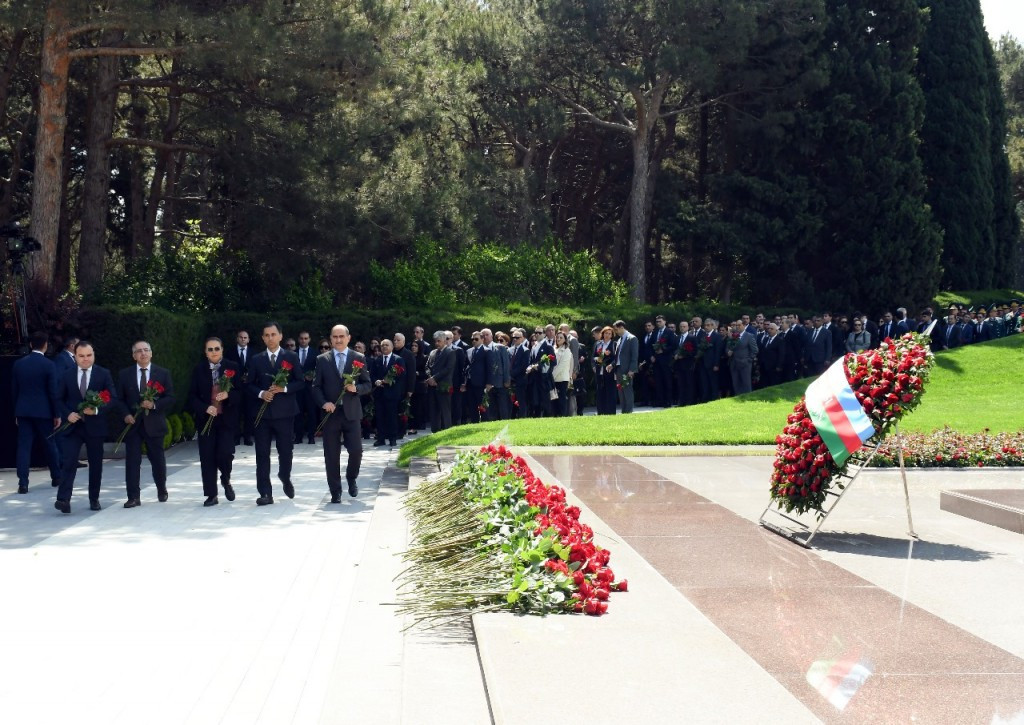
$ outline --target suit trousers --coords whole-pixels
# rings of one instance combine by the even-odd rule
[[[467,408],[466,395],[457,387],[453,389],[451,397],[451,404],[452,426],[461,425],[467,418],[468,410]],[[402,437],[405,437],[403,432]]]
[[[621,408],[623,414],[633,413],[634,405],[634,384],[638,376],[634,376],[631,378],[627,375],[616,375],[616,380],[621,387],[618,391],[618,395]]]
[[[164,435],[149,436],[144,433],[142,420],[138,420],[126,436],[125,441],[126,451],[125,466],[125,480],[128,499],[136,499],[140,497],[140,478],[142,454],[142,443],[146,445],[147,457],[151,465],[153,478],[158,490],[166,487],[166,463],[163,445]]]
[[[76,477],[79,451],[84,444],[87,452],[89,478],[88,493],[90,501],[98,500],[101,488],[104,444],[104,436],[87,436],[84,430],[75,430],[83,427],[83,423],[79,422],[66,431],[63,435],[63,441],[62,445],[64,465],[61,484],[58,489],[57,499],[69,501],[73,492],[73,486]]]
[[[718,378],[719,372],[702,365],[698,365],[697,372],[698,386],[700,402],[707,402],[719,399],[719,393]]]
[[[509,405],[508,390],[503,387],[496,386],[491,388],[489,395],[489,406],[484,416],[487,421],[499,420],[507,420],[509,417]]]
[[[481,415],[479,411],[479,407],[482,403],[484,392],[484,386],[468,385],[466,393],[468,399],[468,403],[466,407],[467,418],[463,422],[470,423],[477,423],[481,421]]]
[[[230,482],[235,448],[235,426],[229,426],[220,420],[215,420],[208,434],[198,436],[198,446],[204,495],[208,497],[218,495],[217,475],[219,470],[222,480],[225,484]]]
[[[17,416],[18,437],[16,463],[19,485],[28,486],[32,450],[35,438],[41,439],[45,447],[52,482],[60,482],[62,474],[60,463],[60,455],[56,444],[57,437],[49,438],[53,431],[53,419],[21,416]]]
[[[659,407],[671,407],[673,403],[672,380],[671,360],[665,360],[659,357],[653,365],[653,370],[656,389],[655,392],[655,399],[651,402],[656,404]]]
[[[289,416],[273,419],[264,417],[255,429],[256,474],[259,496],[272,496],[272,488],[270,480],[270,449],[272,437],[276,442],[278,457],[278,478],[283,481],[290,480],[292,465],[294,438],[294,417]]]
[[[355,482],[359,474],[363,451],[360,420],[348,420],[341,409],[336,409],[335,413],[328,417],[323,428],[323,442],[326,474],[329,490],[332,495],[341,493],[341,468],[340,464],[341,450],[343,442],[348,455],[346,471],[346,480]]]
[[[395,441],[398,433],[398,410],[399,400],[386,400],[382,391],[374,395],[376,434],[376,441]]]
[[[730,362],[730,372],[733,390],[735,395],[738,395],[751,392],[752,388],[751,378],[752,374],[752,362],[740,363]]]
[[[449,392],[442,392],[436,387],[430,387],[430,400],[431,432],[437,432],[451,427],[451,404],[452,394]]]

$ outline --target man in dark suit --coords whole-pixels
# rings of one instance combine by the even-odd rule
[[[236,384],[240,387],[247,386],[251,360],[254,353],[251,346],[249,333],[245,330],[241,330],[237,333],[235,346],[226,346],[224,353],[225,358],[237,364],[243,378]],[[235,438],[236,447],[242,441],[246,446],[253,445],[253,433],[252,424],[254,415],[253,406],[253,401],[247,394],[243,398],[241,415],[239,417],[240,429]]]
[[[846,333],[839,325],[833,322],[831,312],[825,311],[822,316],[822,327],[823,331],[827,332],[831,338],[829,347],[830,349],[829,364],[839,357],[844,354]]]
[[[308,331],[302,330],[297,337],[297,347],[295,351],[299,361],[299,365],[306,385],[297,395],[296,400],[300,411],[295,420],[295,443],[300,445],[305,437],[307,444],[315,444],[315,438],[314,434],[318,423],[318,411],[311,397],[310,385],[314,376],[317,353],[311,346],[311,336]]]
[[[230,482],[235,446],[235,438],[244,393],[241,384],[241,371],[238,363],[224,358],[224,345],[219,337],[209,337],[205,342],[205,361],[199,363],[193,370],[188,397],[188,406],[195,417],[197,430],[202,431],[211,417],[213,418],[209,432],[197,436],[204,496],[204,507],[219,504],[217,480],[218,470],[227,501],[235,500],[235,493]],[[218,381],[225,376],[233,381],[230,390],[222,391]]]
[[[717,330],[717,321],[712,318],[706,318],[703,322],[703,332],[698,338],[698,350],[703,350],[697,363],[697,380],[700,402],[706,402],[717,400],[719,396],[719,368],[725,344]]]
[[[445,331],[438,330],[433,335],[435,348],[430,354],[426,367],[427,376],[426,383],[430,397],[431,431],[437,432],[451,427],[451,401],[453,389],[452,385],[455,363],[455,355],[453,350],[448,346]]]
[[[407,372],[405,379],[405,388],[402,392],[402,399],[411,411],[411,403],[416,387],[416,356],[406,347],[404,334],[397,332],[393,336],[394,353],[401,358],[403,366]],[[400,412],[398,437],[402,439],[406,436],[408,425],[401,420],[401,409]]]
[[[784,340],[780,335],[779,326],[774,322],[767,322],[766,327],[767,331],[759,352],[759,360],[763,387],[772,386],[784,382],[784,378],[786,362],[786,346]]]
[[[483,336],[481,332],[474,332],[471,337],[472,347],[466,352],[467,360],[464,376],[464,393],[468,398],[466,408],[468,416],[466,423],[478,423],[481,419],[479,408],[482,404],[487,375],[488,359],[488,352],[483,343]],[[453,374],[453,386],[455,378]]]
[[[65,345],[63,349],[57,352],[52,359],[57,375],[58,380],[63,377],[64,373],[76,367],[74,349],[79,341],[78,336],[71,336],[65,339]]]
[[[452,426],[463,425],[466,415],[465,395],[463,391],[467,373],[468,359],[466,351],[455,344],[454,332],[446,331],[446,341],[453,353],[455,358],[453,373],[453,383],[451,399]]]
[[[99,498],[102,478],[103,446],[108,430],[106,407],[117,408],[116,393],[114,381],[109,371],[95,364],[95,353],[91,344],[81,340],[75,347],[76,367],[66,372],[58,384],[57,400],[60,417],[73,425],[64,433],[62,444],[63,462],[62,480],[57,492],[55,508],[65,514],[71,513],[70,502],[77,470],[78,453],[83,444],[86,448],[89,472],[88,492],[91,510],[97,511],[101,509]],[[88,390],[109,396],[109,402],[102,408],[89,407],[78,413],[79,404],[84,403]]]
[[[822,327],[823,321],[819,314],[813,317],[813,331],[805,342],[805,356],[808,374],[817,376],[822,373],[828,366],[832,359],[832,335]]]
[[[943,344],[945,349],[953,349],[962,345],[960,336],[961,328],[957,318],[957,311],[951,308],[947,318],[943,336]]]
[[[697,339],[695,333],[690,330],[689,321],[680,321],[677,329],[679,334],[676,348],[674,366],[677,378],[677,385],[678,395],[676,401],[678,405],[685,406],[693,404],[695,400],[695,375]]]
[[[900,333],[897,323],[893,320],[893,315],[890,311],[886,310],[883,315],[882,319],[882,323],[879,327],[878,332],[878,342],[888,339],[897,339]]]
[[[527,377],[527,369],[530,363],[530,350],[529,343],[525,338],[526,334],[524,328],[513,328],[512,333],[512,347],[509,371],[511,384],[510,396],[510,415],[514,418],[523,418],[528,417],[529,403]]]
[[[650,360],[653,367],[653,376],[655,383],[654,398],[653,402],[660,407],[670,407],[672,403],[672,362],[677,346],[676,336],[667,328],[665,319],[663,315],[658,315],[655,319],[655,328],[650,345],[651,356]]]
[[[503,344],[494,342],[491,329],[483,328],[481,332],[483,347],[487,352],[487,364],[485,374],[484,394],[489,396],[489,405],[484,417],[488,420],[508,420],[508,390],[511,385],[510,368],[510,356],[507,349]]]
[[[639,341],[636,336],[629,332],[623,320],[617,320],[614,324],[614,332],[619,338],[615,358],[615,378],[617,383],[621,410],[623,414],[632,413],[634,408],[634,383],[637,377],[639,361]]]
[[[57,404],[57,375],[54,363],[44,356],[49,341],[46,332],[35,332],[29,339],[30,353],[15,362],[12,371],[12,401],[18,432],[18,444],[16,458],[19,494],[27,494],[32,450],[35,438],[41,440],[45,446],[52,486],[59,486],[61,478],[60,458],[52,432],[60,423]]]
[[[133,346],[131,351],[136,364],[120,370],[118,377],[118,400],[124,423],[131,427],[125,439],[126,452],[125,467],[125,477],[127,496],[125,509],[140,506],[140,474],[143,442],[146,448],[160,503],[168,500],[166,485],[166,464],[163,445],[163,441],[168,431],[166,416],[174,402],[174,394],[170,371],[152,363],[152,349],[148,342],[139,340]],[[145,400],[142,393],[148,389],[153,389],[155,396],[153,400]]]
[[[376,427],[376,439],[373,445],[377,447],[387,444],[393,447],[397,445],[398,423],[398,407],[406,389],[408,371],[401,356],[394,354],[393,342],[385,337],[381,342],[381,356],[370,361],[370,376],[373,387]]]
[[[257,487],[260,495],[256,502],[260,506],[274,504],[270,479],[270,454],[271,440],[275,439],[279,466],[278,477],[288,498],[294,498],[294,488],[290,479],[292,466],[294,433],[294,418],[299,412],[296,395],[305,385],[295,352],[280,347],[283,337],[280,325],[275,322],[268,322],[263,326],[262,339],[267,349],[253,357],[249,365],[248,386],[250,399],[256,401],[256,417],[262,409],[263,415],[258,425],[254,422],[257,471]],[[274,384],[275,376],[283,370],[287,370],[285,386]]]
[[[372,387],[365,357],[360,353],[349,347],[350,333],[345,325],[335,325],[331,331],[332,350],[321,354],[317,359],[312,395],[316,404],[328,416],[323,424],[323,443],[327,481],[332,503],[341,503],[341,471],[340,460],[342,440],[348,456],[346,473],[348,492],[352,498],[358,495],[357,480],[361,464],[362,450],[361,420],[363,415],[360,396],[370,393]],[[355,375],[354,382],[345,384],[343,375]]]
[[[910,332],[912,328],[912,322],[908,317],[908,310],[904,307],[899,307],[897,310],[896,327],[897,335],[892,339],[896,339]]]
[[[552,341],[548,339],[544,328],[535,328],[533,344],[530,351],[529,363],[527,367],[527,379],[529,407],[531,417],[551,417],[551,410],[550,391],[553,387],[553,382],[550,370],[553,365],[542,365],[541,360],[548,356],[554,361],[555,351]]]

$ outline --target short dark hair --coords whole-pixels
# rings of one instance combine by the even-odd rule
[[[454,325],[450,327],[450,331],[454,333],[458,333],[461,337],[462,329],[459,325]]]
[[[86,340],[79,340],[75,345],[75,353],[80,348],[88,346],[88,347],[93,348],[92,343]]]
[[[268,321],[263,324],[262,329],[264,332],[268,328],[272,327],[276,328],[279,333],[283,335],[283,331],[281,326],[278,322],[274,321]]]
[[[29,343],[32,350],[41,350],[45,348],[49,340],[48,334],[43,331],[37,331],[30,336]]]
[[[665,321],[666,318],[664,317],[665,316],[660,314],[655,317],[655,321],[660,320]]]
[[[621,320],[617,320],[612,324],[616,328],[621,328],[625,329],[626,325],[624,321],[620,319]]]
[[[215,341],[223,346],[224,344],[220,337],[214,336],[210,336],[204,339],[204,345],[205,347],[205,343],[209,343],[211,341]]]

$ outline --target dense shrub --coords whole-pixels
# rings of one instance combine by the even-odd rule
[[[168,426],[171,437],[171,443],[172,445],[182,440],[183,427],[182,420],[179,414],[172,414],[167,417]]]
[[[196,431],[196,425],[193,417],[189,412],[185,411],[180,414],[182,423],[182,434],[183,440],[189,441],[195,437]]]

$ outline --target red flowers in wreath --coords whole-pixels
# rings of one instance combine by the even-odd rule
[[[846,378],[856,397],[873,424],[876,438],[884,437],[899,419],[919,405],[933,359],[929,349],[919,334],[909,333],[897,340],[885,339],[877,349],[847,354],[844,359]],[[842,466],[837,465],[811,419],[802,398],[788,417],[783,433],[776,437],[776,455],[771,481],[771,495],[780,509],[801,513],[811,510],[820,510],[833,478],[844,470],[849,461]]]

